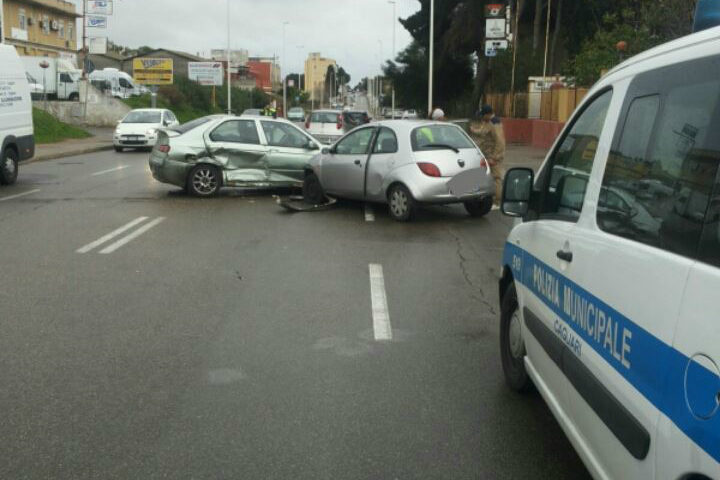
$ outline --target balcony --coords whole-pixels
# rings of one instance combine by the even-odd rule
[[[41,9],[64,15],[76,17],[81,17],[82,15],[78,14],[74,3],[64,0],[26,0],[22,3],[33,5]]]

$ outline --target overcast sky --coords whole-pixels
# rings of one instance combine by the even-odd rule
[[[114,15],[109,18],[106,34],[113,42],[131,47],[146,45],[208,55],[212,48],[224,48],[227,43],[227,1],[231,4],[231,48],[246,48],[252,56],[282,56],[282,22],[289,21],[286,30],[287,70],[291,73],[301,71],[308,52],[319,52],[334,59],[350,73],[353,85],[365,76],[379,74],[382,60],[392,57],[392,6],[387,0],[114,0]],[[396,0],[397,17],[406,17],[420,8],[418,0]],[[411,37],[396,21],[396,51],[400,51],[409,44]],[[103,30],[89,29],[88,36],[103,36]],[[80,12],[82,0],[75,0]]]

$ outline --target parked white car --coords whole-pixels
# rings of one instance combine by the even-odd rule
[[[15,183],[18,173],[18,162],[33,157],[35,147],[32,114],[31,96],[25,69],[14,47],[9,45],[0,45],[0,107],[0,162],[0,184],[7,185]]]
[[[114,147],[116,152],[122,152],[125,147],[152,149],[157,141],[157,130],[163,128],[177,126],[179,123],[175,116],[170,110],[162,109],[136,109],[128,113],[118,124],[114,133],[113,140]]]
[[[307,132],[323,144],[331,144],[343,136],[344,132],[343,125],[342,111],[338,110],[315,110],[306,118],[305,128]]]

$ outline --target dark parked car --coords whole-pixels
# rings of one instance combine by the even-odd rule
[[[370,117],[366,111],[343,111],[343,129],[346,133],[361,125],[366,124],[370,122]]]

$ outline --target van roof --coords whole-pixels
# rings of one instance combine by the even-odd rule
[[[693,47],[697,47],[703,44],[712,42],[720,39],[720,26],[719,26],[688,35],[652,48],[638,54],[621,63],[609,71],[596,85],[600,88],[617,80],[623,76],[624,71],[631,67],[638,66],[645,62],[650,62],[658,58],[676,51]]]

